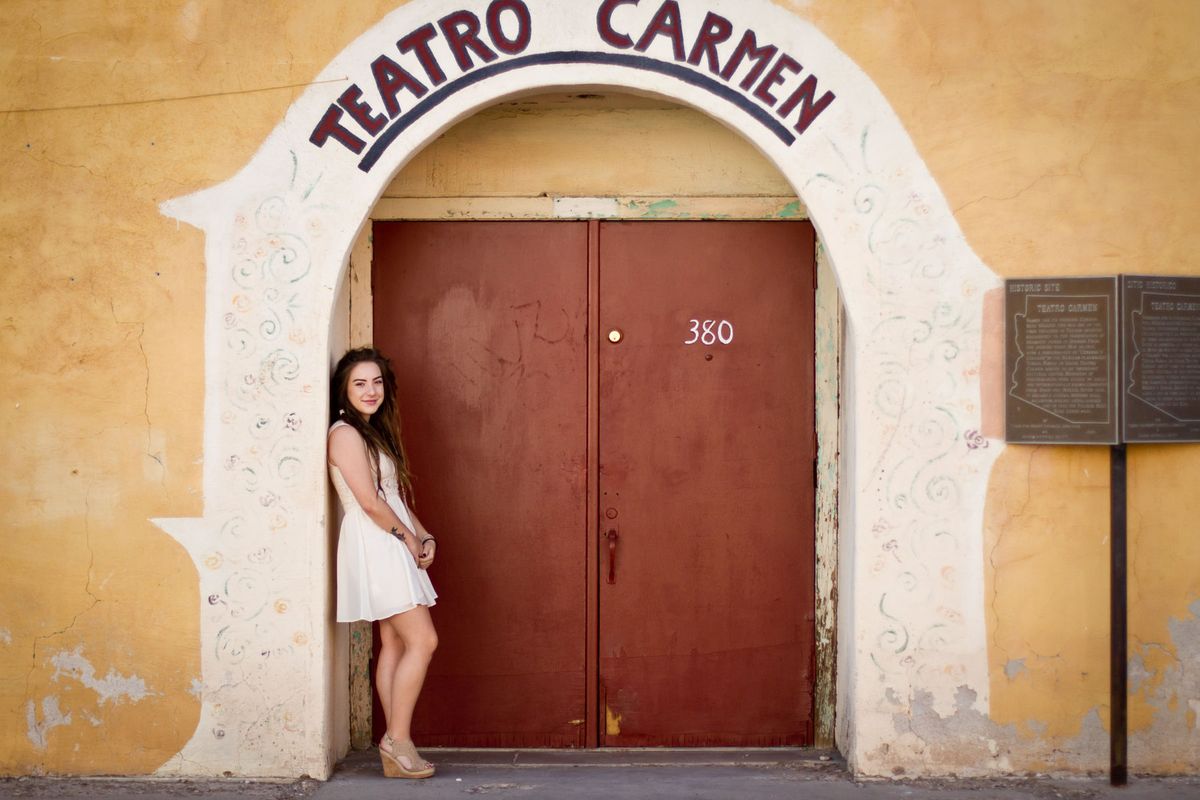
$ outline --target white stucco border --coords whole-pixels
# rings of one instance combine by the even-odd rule
[[[190,742],[159,771],[169,775],[327,776],[332,763],[327,654],[331,619],[325,513],[324,443],[330,328],[334,300],[355,236],[393,174],[440,132],[481,108],[523,93],[595,88],[656,94],[707,112],[752,142],[786,176],[808,209],[836,271],[847,309],[840,537],[838,745],[856,771],[872,774],[994,771],[1003,763],[953,763],[904,726],[916,709],[947,718],[965,710],[987,714],[988,693],[981,543],[986,479],[1002,445],[979,436],[980,327],[984,292],[1000,282],[969,248],[947,204],[892,109],[864,72],[808,22],[764,0],[680,0],[686,41],[711,9],[796,57],[838,98],[790,148],[743,111],[688,81],[615,63],[531,65],[476,82],[451,96],[400,134],[369,173],[341,146],[312,146],[308,136],[327,107],[352,82],[372,88],[369,63],[382,52],[397,57],[395,39],[464,6],[482,15],[486,2],[416,0],[395,10],[350,45],[315,79],[243,170],[220,186],[163,203],[162,212],[206,232],[204,515],[155,521],[188,549],[201,576],[201,720]],[[526,1],[535,23],[527,54],[566,50],[612,53],[596,34],[595,2]],[[636,36],[660,2],[622,6],[613,19]],[[671,61],[671,46],[660,37],[645,55]]]

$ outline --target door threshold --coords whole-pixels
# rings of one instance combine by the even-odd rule
[[[610,748],[588,749],[540,749],[444,748],[422,747],[420,752],[437,765],[485,767],[545,767],[692,766],[804,767],[808,769],[826,767],[845,769],[845,761],[837,751],[805,747],[729,748]],[[360,758],[377,759],[373,750],[350,753],[346,761],[354,761]]]

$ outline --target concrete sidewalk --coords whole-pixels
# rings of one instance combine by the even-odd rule
[[[837,755],[810,750],[452,751],[427,750],[425,755],[438,764],[438,774],[427,782],[383,779],[377,755],[372,752],[351,754],[327,783],[308,780],[274,783],[235,780],[194,782],[157,780],[28,778],[0,780],[0,798],[137,798],[147,800],[178,798],[277,800],[378,800],[398,798],[441,800],[479,796],[519,800],[610,800],[615,797],[672,800],[724,800],[728,798],[760,798],[764,800],[921,800],[1030,800],[1112,798],[1159,800],[1200,800],[1200,778],[1133,778],[1126,788],[1112,788],[1104,777],[1081,779],[1024,778],[1020,779],[864,781],[852,778]]]

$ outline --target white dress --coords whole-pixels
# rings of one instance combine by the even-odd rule
[[[426,570],[420,569],[405,543],[377,525],[360,506],[338,468],[330,464],[330,475],[344,511],[337,548],[336,617],[338,622],[382,619],[410,610],[418,605],[433,606],[437,596]],[[384,499],[405,525],[414,530],[410,513],[400,493],[394,463],[384,454],[380,454]],[[330,430],[347,423],[338,420]]]

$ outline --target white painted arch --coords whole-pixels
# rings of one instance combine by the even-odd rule
[[[710,10],[730,21],[736,36],[717,47],[723,64],[745,28],[804,65],[796,82],[813,73],[837,98],[790,146],[753,115],[704,68],[675,61],[670,36],[655,36],[643,54],[606,44],[597,33],[597,0],[523,0],[532,22],[530,43],[517,55],[499,54],[496,63],[523,58],[519,68],[459,70],[441,38],[429,44],[448,78],[421,101],[401,94],[403,127],[368,172],[359,167],[360,158],[332,140],[319,148],[309,138],[323,113],[353,83],[380,114],[370,64],[384,53],[424,80],[414,53],[399,54],[396,39],[465,8],[485,19],[486,0],[414,0],[389,14],[340,53],[295,103],[245,168],[220,186],[164,203],[162,212],[206,231],[204,516],[156,520],[189,550],[201,578],[201,720],[189,744],[160,770],[167,775],[327,776],[332,760],[328,659],[331,567],[324,532],[324,451],[329,335],[333,303],[355,236],[394,173],[441,132],[483,107],[520,94],[591,88],[654,94],[705,111],[750,141],[786,176],[808,209],[836,271],[847,309],[849,336],[843,376],[844,434],[839,607],[838,745],[856,770],[874,774],[1001,770],[1003,764],[941,762],[902,722],[918,708],[946,717],[965,709],[988,713],[981,541],[986,479],[1002,445],[979,436],[980,327],[984,292],[1000,282],[967,246],[951,211],[893,110],[863,71],[807,21],[765,0],[677,0],[684,41],[691,43]],[[613,3],[612,26],[637,38],[662,1]],[[573,61],[544,55],[564,52],[583,54]],[[735,88],[744,70],[723,83]]]

